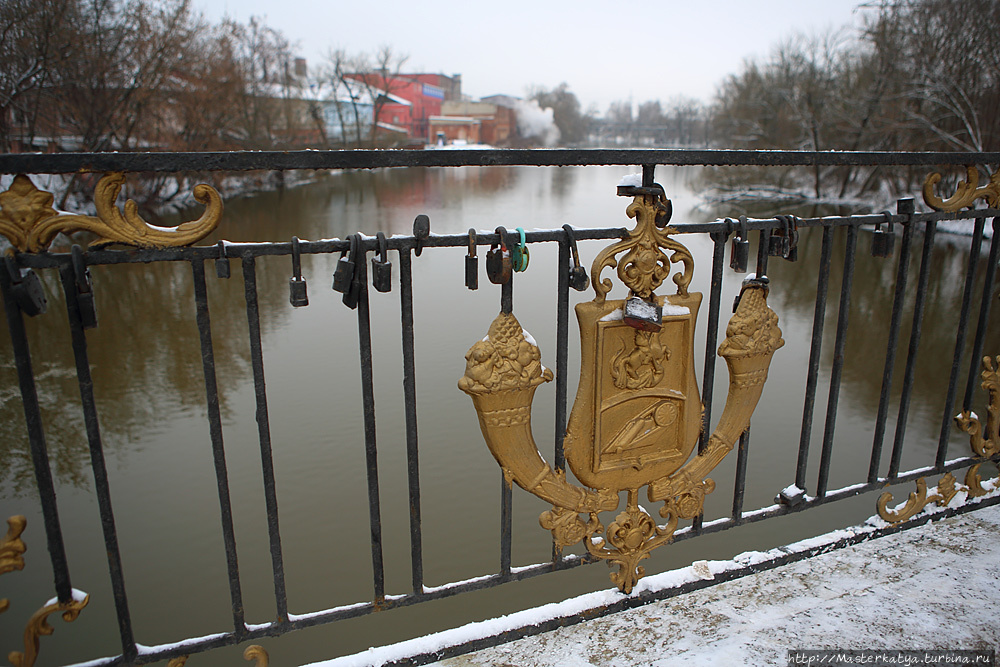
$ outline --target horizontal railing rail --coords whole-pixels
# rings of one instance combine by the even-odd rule
[[[24,309],[14,291],[27,270],[56,271],[62,288],[114,604],[122,653],[86,664],[145,664],[489,588],[595,562],[595,556],[554,553],[550,562],[517,567],[512,562],[512,485],[508,478],[501,485],[500,570],[428,588],[424,576],[414,308],[413,256],[440,248],[465,248],[470,242],[467,234],[413,234],[386,238],[356,237],[361,285],[356,311],[370,538],[373,594],[369,600],[298,614],[289,608],[274,466],[274,444],[270,430],[257,259],[281,256],[328,255],[349,253],[351,239],[232,243],[178,248],[8,253],[14,272],[0,269],[0,283],[34,471],[60,610],[74,609],[79,597],[72,585],[45,432]],[[996,461],[999,454],[991,450],[951,459],[947,455],[956,403],[970,413],[995,297],[1000,207],[917,212],[903,199],[894,213],[795,218],[796,226],[822,235],[799,441],[787,451],[796,461],[794,478],[786,486],[798,490],[752,511],[744,508],[751,431],[745,431],[738,444],[731,512],[719,518],[698,517],[673,535],[677,542],[827,505],[895,485]],[[81,272],[87,267],[160,263],[189,263],[215,478],[232,613],[232,629],[153,647],[143,646],[136,637],[112,496],[88,349],[87,320],[81,304]],[[640,165],[650,181],[656,165],[832,166],[849,165],[935,166],[1000,164],[1000,153],[913,153],[675,150],[540,150],[306,151],[295,152],[0,155],[0,173],[156,172],[310,169],[363,169],[391,167]],[[243,290],[273,588],[273,619],[254,623],[246,616],[223,428],[206,262],[238,260]],[[896,261],[892,308],[885,323],[886,349],[882,367],[869,369],[882,377],[868,474],[854,483],[833,489],[830,481],[851,303],[859,229],[890,222],[903,226]],[[394,594],[387,591],[376,427],[369,259],[392,250],[399,270],[400,320],[409,528],[410,591]],[[902,470],[909,412],[938,222],[969,221],[962,294],[948,385],[942,387],[941,437],[932,463]],[[701,382],[705,426],[712,424],[714,388],[727,244],[740,227],[757,234],[756,276],[767,276],[771,233],[788,227],[788,218],[750,218],[670,223],[674,234],[705,234],[711,241],[711,280]],[[563,441],[568,411],[571,246],[577,241],[616,240],[628,235],[625,227],[530,230],[524,233],[525,244],[557,244],[557,270],[554,468],[565,471]],[[608,609],[464,644],[457,650],[411,656],[413,665],[656,599],[649,592],[609,605]],[[834,330],[833,352],[825,382],[829,385],[814,484],[808,479],[810,455],[815,454],[814,429],[828,327]],[[927,515],[909,515],[881,532],[888,532],[927,521]],[[476,242],[487,247],[505,241],[500,232],[478,232]],[[500,306],[509,310],[518,278],[500,293]],[[833,256],[843,257],[839,290],[832,283]],[[894,433],[886,443],[892,403],[899,402]],[[896,357],[908,335],[908,347],[900,369]],[[836,299],[836,323],[828,322],[827,310]],[[902,389],[893,393],[896,371],[902,372]],[[912,325],[906,331],[902,318],[912,309]],[[991,217],[993,236],[989,242],[983,232]],[[964,397],[958,397],[962,375],[967,370]],[[909,274],[920,250],[916,281]],[[813,554],[808,549],[781,562]],[[981,297],[973,293],[978,280],[982,280]],[[889,466],[883,466],[883,450],[890,453]],[[842,540],[844,547],[863,538]]]

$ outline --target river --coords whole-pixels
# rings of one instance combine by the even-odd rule
[[[138,642],[149,645],[232,629],[189,265],[162,264],[92,267],[100,324],[87,335],[130,604]],[[289,258],[258,259],[265,370],[289,607],[297,614],[371,599],[371,566],[356,318],[329,286],[337,256],[303,257],[311,304],[297,310],[288,305]],[[222,226],[204,243],[328,238],[363,233],[409,234],[415,215],[428,214],[434,233],[464,233],[467,229],[629,226],[616,186],[629,167],[465,167],[382,170],[333,174],[306,185],[228,200]],[[500,471],[484,445],[472,403],[456,386],[468,347],[484,336],[499,307],[499,290],[481,274],[479,291],[464,289],[464,249],[432,249],[413,259],[417,386],[425,584],[432,586],[498,571]],[[91,595],[90,607],[70,626],[55,618],[56,639],[43,639],[42,656],[56,663],[119,653],[120,649],[65,314],[54,276],[47,275],[49,312],[27,322],[73,583]],[[231,280],[218,280],[208,263],[211,314],[247,623],[273,621],[274,603],[242,282],[235,259]],[[794,481],[821,239],[819,230],[803,230],[797,263],[771,258],[771,302],[787,344],[777,353],[752,428],[745,509],[769,505],[777,491]],[[264,642],[275,665],[300,664],[608,586],[607,568],[595,565],[486,591],[312,629]],[[867,472],[893,296],[895,260],[871,258],[868,231],[859,240],[830,489],[862,480]],[[387,593],[406,593],[410,583],[398,282],[390,294],[371,293],[382,518]],[[0,622],[0,647],[20,647],[21,620],[53,594],[8,332],[0,326],[0,498],[4,515],[27,514],[27,567],[0,580],[12,606]],[[969,238],[940,236],[932,255],[932,275],[906,436],[903,470],[933,463],[955,338]],[[662,548],[645,564],[650,572],[782,543],[862,520],[876,511],[872,494],[819,509]],[[533,245],[530,268],[516,277],[513,311],[538,342],[546,365],[555,366],[556,244]],[[835,233],[825,337],[810,456],[809,491],[815,487],[837,317],[845,230]],[[513,565],[545,562],[550,556],[550,535],[536,521],[545,504],[515,488]],[[673,201],[674,221],[710,221],[720,212],[699,209],[697,168],[660,168],[656,177]],[[888,461],[912,314],[921,234],[916,234],[882,469]],[[536,440],[551,456],[554,386],[539,389],[533,409]],[[735,454],[712,474],[719,487],[707,502],[707,519],[730,513]],[[694,290],[708,295],[712,242],[703,235],[682,235],[695,257]],[[574,397],[580,347],[573,323],[570,336],[569,397]],[[993,309],[984,352],[1000,354],[1000,308]],[[743,276],[725,269],[722,304],[731,303]],[[580,242],[581,259],[587,267],[606,242]],[[698,321],[696,364],[700,383],[706,316]],[[715,417],[725,400],[726,372],[720,361]],[[968,443],[955,433],[948,458],[967,454]],[[975,288],[975,314],[983,287],[981,265]],[[572,304],[593,296],[571,292]],[[213,664],[207,655],[188,664]]]

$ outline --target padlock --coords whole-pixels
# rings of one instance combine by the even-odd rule
[[[387,256],[387,243],[386,238],[383,232],[379,231],[377,235],[379,251],[379,257],[372,257],[371,261],[373,285],[376,291],[383,293],[391,291],[391,286],[392,266]]]
[[[787,240],[784,234],[784,229],[780,228],[773,228],[769,237],[768,254],[770,256],[784,256],[785,252],[785,245]],[[776,218],[779,222],[783,222],[782,216],[776,216]]]
[[[750,247],[745,216],[740,216],[738,236],[734,236],[732,241],[731,248],[730,266],[735,272],[742,273],[747,273]]]
[[[414,250],[414,254],[419,257],[421,254],[423,246],[422,241],[428,238],[430,234],[430,221],[428,216],[424,214],[420,214],[415,218],[412,229],[416,241]]]
[[[643,331],[658,332],[662,327],[662,306],[651,300],[647,301],[637,296],[631,296],[626,301],[623,307],[623,321],[630,326]]]
[[[893,254],[894,246],[894,241],[893,224],[891,220],[891,214],[885,212],[884,214],[888,229],[883,231],[881,222],[877,224],[872,239],[871,256],[881,258],[889,257]]]
[[[76,297],[81,325],[83,329],[91,329],[97,327],[97,316],[90,272],[86,266],[82,254],[82,248],[78,245],[73,245],[71,249],[71,258],[73,266],[77,291]]]
[[[358,239],[354,236],[350,236],[350,251],[344,251],[336,267],[333,277],[332,290],[346,294],[351,288],[351,286],[357,266],[355,261],[356,257]]]
[[[504,284],[511,279],[512,267],[511,252],[503,245],[494,245],[487,254],[486,259],[486,269],[489,280],[495,284]]]
[[[40,278],[30,269],[21,270],[15,265],[13,257],[7,255],[5,260],[11,283],[11,294],[14,300],[25,314],[32,317],[47,312],[47,299]]]
[[[567,235],[570,245],[572,261],[572,265],[569,270],[569,284],[575,291],[584,291],[587,287],[589,280],[586,270],[580,263],[578,250],[572,227],[564,223],[563,228]]]
[[[527,270],[530,259],[530,253],[526,244],[524,228],[519,227],[515,229],[519,235],[519,241],[511,250],[511,256],[512,270],[515,272],[523,272]]]
[[[469,235],[468,254],[465,258],[465,286],[472,291],[478,289],[478,259],[476,247],[476,233],[474,228],[469,228]]]
[[[294,307],[303,307],[309,305],[306,282],[301,273],[301,264],[299,242],[298,237],[292,237],[292,255],[293,275],[290,279],[289,284],[289,302]]]
[[[223,279],[229,279],[231,274],[229,260],[226,255],[225,246],[223,241],[218,241],[219,256],[216,260],[216,273],[218,278]]]
[[[351,248],[350,252],[351,264],[355,267],[355,271],[351,277],[349,287],[342,298],[342,302],[353,310],[357,308],[364,285],[361,275],[364,269],[363,263],[365,253],[360,251],[360,235],[355,234],[351,236]]]

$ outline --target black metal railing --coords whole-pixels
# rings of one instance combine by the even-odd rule
[[[424,576],[414,313],[412,255],[441,248],[466,248],[468,235],[417,235],[389,237],[384,244],[398,258],[407,494],[409,509],[410,592],[392,595],[387,592],[380,500],[368,259],[380,251],[380,239],[358,236],[360,289],[356,309],[373,592],[368,601],[297,615],[289,609],[274,469],[274,443],[271,436],[261,328],[257,260],[263,257],[342,254],[350,251],[352,239],[308,240],[280,243],[230,243],[177,249],[10,253],[16,271],[58,272],[67,310],[71,343],[122,653],[89,664],[145,664],[488,588],[594,562],[590,557],[553,552],[552,561],[521,567],[512,567],[512,489],[506,481],[501,494],[500,571],[471,579],[428,588]],[[676,533],[676,542],[814,508],[919,478],[969,467],[983,457],[946,458],[962,374],[967,370],[961,408],[971,410],[990,321],[1000,243],[1000,210],[983,208],[954,212],[915,212],[911,200],[900,200],[896,213],[797,218],[799,229],[815,228],[822,237],[798,448],[787,448],[796,461],[793,485],[810,493],[748,511],[744,509],[750,431],[739,439],[730,515],[708,520],[699,517]],[[88,350],[86,313],[80,309],[83,267],[150,264],[164,262],[190,265],[211,446],[232,612],[232,630],[150,648],[138,644],[129,599]],[[84,171],[187,171],[485,165],[642,165],[651,177],[655,165],[861,165],[922,166],[1000,163],[1000,154],[606,150],[489,151],[316,151],[289,153],[0,155],[0,173],[66,173]],[[273,588],[273,619],[263,623],[247,622],[228,471],[205,265],[227,264],[236,259],[241,267]],[[892,308],[887,323],[867,322],[866,326],[888,326],[884,361],[880,393],[867,474],[855,483],[831,490],[830,475],[852,298],[859,229],[888,221],[901,226]],[[901,470],[926,299],[931,281],[930,260],[939,221],[968,219],[971,228],[949,383],[942,389],[941,436],[934,460],[916,469]],[[3,270],[0,281],[30,451],[58,601],[71,601],[74,595],[34,370],[24,310],[12,293],[20,273]],[[571,244],[575,241],[619,239],[623,228],[542,229],[525,233],[526,244],[558,244],[554,466],[565,469],[562,442],[567,416]],[[727,245],[738,224],[728,219],[702,223],[672,222],[677,234],[708,234],[712,242],[711,278],[702,381],[705,425],[711,424]],[[689,590],[691,586],[629,597],[600,610],[543,623],[409,659],[417,664]],[[811,484],[808,475],[826,334],[829,298],[838,300],[817,478]],[[881,471],[898,358],[904,336],[904,314],[913,307],[888,470]],[[788,220],[750,218],[744,227],[757,235],[756,275],[767,275],[771,230],[781,230]],[[987,219],[994,229],[984,276],[979,275]],[[833,257],[843,253],[839,289],[831,288]],[[502,289],[502,305],[509,309],[515,287],[513,280]],[[500,233],[478,233],[478,244],[499,244]],[[909,271],[919,243],[920,265],[914,286]],[[891,532],[928,519],[922,517],[880,531]],[[974,289],[978,276],[984,284],[977,306]],[[846,229],[842,248],[837,246],[835,231]],[[972,347],[967,341],[974,316]],[[773,559],[772,566],[794,558]]]

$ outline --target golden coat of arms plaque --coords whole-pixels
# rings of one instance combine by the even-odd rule
[[[571,484],[564,471],[551,468],[539,453],[531,432],[531,403],[536,388],[554,377],[541,363],[540,350],[511,313],[501,313],[492,323],[487,337],[473,345],[466,355],[467,369],[458,386],[473,398],[486,444],[508,479],[554,506],[539,517],[560,548],[582,542],[591,555],[618,566],[610,578],[626,594],[645,573],[639,563],[657,547],[670,541],[680,519],[692,519],[702,513],[704,498],[716,485],[706,476],[720,463],[746,428],[762,392],[772,354],[784,344],[775,314],[767,305],[767,279],[747,279],[718,353],[727,361],[731,381],[725,408],[715,429],[700,452],[693,455],[701,433],[703,409],[694,368],[694,328],[703,295],[688,292],[695,264],[689,250],[670,236],[676,231],[666,224],[670,206],[659,186],[629,189],[634,198],[625,212],[638,223],[626,238],[605,248],[593,262],[591,277],[595,298],[576,307],[581,337],[581,369],[579,386],[563,445],[568,466],[582,485]],[[608,300],[613,281],[600,275],[607,268],[616,269],[617,278],[630,290],[628,299]],[[646,486],[649,502],[663,502],[658,514],[666,523],[658,524],[638,502],[638,490]],[[598,514],[618,509],[620,491],[627,491],[626,506],[606,528]],[[657,295],[655,291],[670,277],[677,287],[675,295]]]

